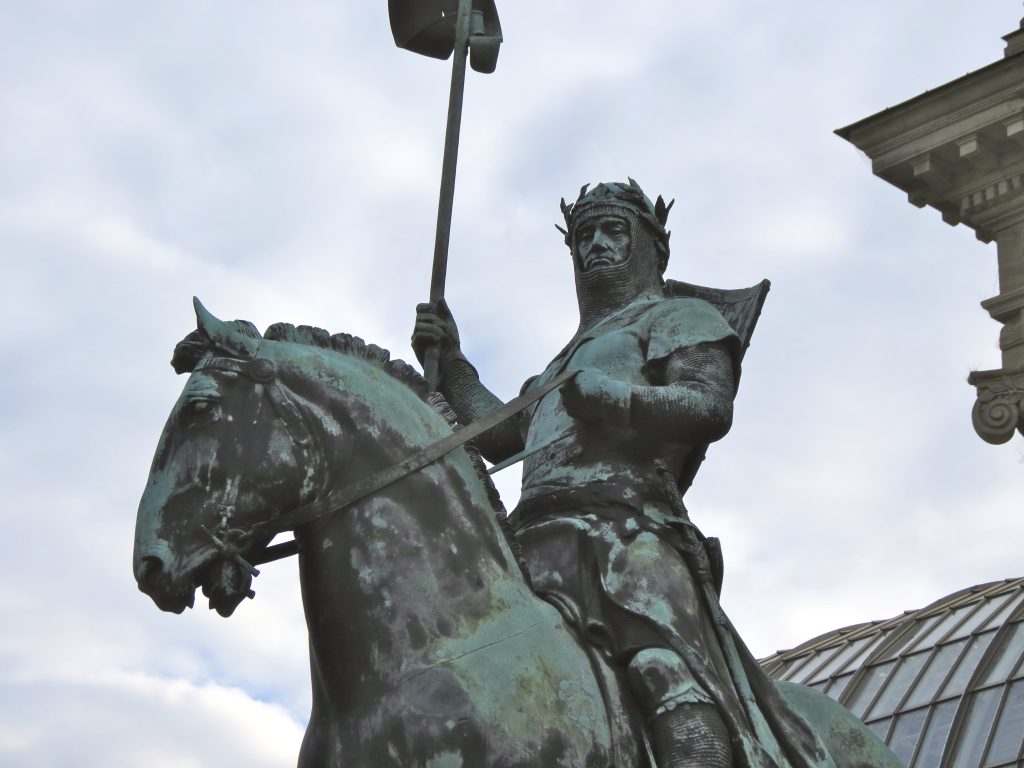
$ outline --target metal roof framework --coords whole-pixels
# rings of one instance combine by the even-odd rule
[[[923,608],[891,619],[852,626],[822,635],[792,650],[780,652],[760,662],[772,678],[808,685],[826,693],[864,720],[909,768],[1024,768],[1024,577],[967,588]]]

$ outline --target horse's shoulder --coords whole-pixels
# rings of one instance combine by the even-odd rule
[[[785,700],[796,710],[821,738],[836,762],[837,768],[902,768],[902,764],[883,742],[859,719],[848,710],[830,697],[812,688],[794,683],[776,681],[776,685]]]

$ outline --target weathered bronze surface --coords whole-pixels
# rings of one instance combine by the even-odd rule
[[[678,484],[692,476],[695,451],[727,432],[741,355],[764,291],[719,294],[694,287],[660,285],[667,254],[666,206],[611,185],[567,212],[569,240],[591,219],[574,251],[581,308],[580,333],[528,391],[571,365],[584,371],[479,442],[493,456],[539,447],[527,460],[523,502],[513,515],[516,539],[476,451],[461,448],[332,514],[316,517],[295,529],[311,659],[313,706],[299,766],[574,767],[711,766],[897,766],[883,745],[854,717],[814,690],[777,688],[763,675],[720,609],[715,584],[722,573],[716,552],[687,519]],[[276,520],[451,436],[453,413],[411,368],[361,339],[278,323],[261,336],[248,322],[220,322],[197,303],[198,328],[176,347],[172,365],[190,376],[160,438],[136,525],[134,572],[139,586],[163,610],[183,612],[200,586],[213,608],[227,617],[251,593],[252,563],[262,561]],[[440,342],[444,387],[466,421],[497,408],[459,351],[454,324],[441,307],[421,309],[416,348]],[[696,293],[718,296],[734,324]]]

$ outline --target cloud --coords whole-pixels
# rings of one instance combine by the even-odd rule
[[[825,259],[836,255],[848,245],[848,231],[839,215],[832,211],[822,210],[821,206],[810,200],[797,200],[781,206],[759,211],[752,217],[748,248],[758,248],[763,252],[784,259],[790,258]]]
[[[5,681],[5,696],[0,701],[0,759],[10,768],[45,768],[70,765],[110,768],[134,768],[140,764],[160,768],[203,768],[207,766],[280,766],[294,761],[304,729],[279,706],[254,699],[241,690],[213,684],[197,685],[187,681],[140,675],[86,676],[80,679]]]

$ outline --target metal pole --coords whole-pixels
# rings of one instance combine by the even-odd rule
[[[435,303],[444,297],[445,283],[451,227],[458,152],[466,71],[472,0],[459,0],[454,49],[453,64],[442,169],[429,300]],[[426,349],[424,364],[424,373],[432,389],[437,389],[438,376],[439,351],[436,346]]]

